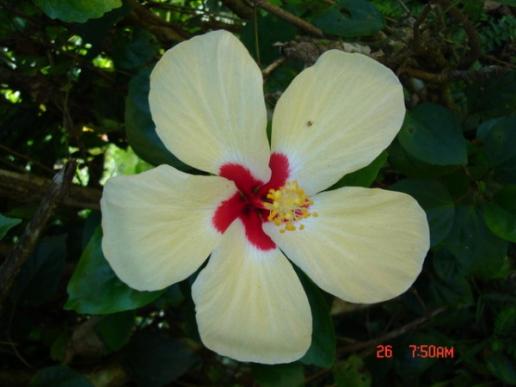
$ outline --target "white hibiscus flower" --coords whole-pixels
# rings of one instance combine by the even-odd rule
[[[344,175],[366,166],[389,145],[401,127],[405,111],[402,87],[392,71],[366,56],[332,50],[324,53],[314,65],[299,74],[278,101],[273,117],[271,145],[266,138],[267,119],[260,70],[238,39],[228,32],[217,31],[195,37],[172,48],[158,62],[151,75],[150,106],[157,133],[167,148],[185,163],[212,174],[208,176],[188,175],[165,164],[136,176],[118,176],[107,181],[101,202],[104,253],[116,274],[131,287],[141,290],[158,290],[185,279],[197,270],[210,255],[209,261],[194,282],[192,292],[201,340],[209,349],[238,360],[273,364],[293,361],[303,356],[311,344],[312,318],[307,297],[291,263],[296,265],[324,290],[344,300],[362,303],[380,302],[401,294],[416,280],[429,247],[429,231],[426,215],[414,199],[405,194],[378,189],[349,187],[323,192]]]

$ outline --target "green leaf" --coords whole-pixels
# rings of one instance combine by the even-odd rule
[[[472,82],[466,92],[469,107],[469,111],[482,120],[514,113],[516,110],[516,71],[513,70],[499,76],[493,76],[483,81]]]
[[[495,168],[495,172],[494,176],[497,181],[504,184],[516,184],[516,156],[507,162]]]
[[[43,11],[46,15],[52,19],[58,19],[67,22],[77,22],[81,23],[85,22],[89,19],[102,17],[101,16],[105,13],[111,10],[122,6],[122,0],[39,0],[35,0],[35,2]]]
[[[507,161],[516,157],[516,115],[499,119],[495,121],[488,121],[493,124],[486,129],[487,133],[485,140],[485,149],[491,166],[497,166]]]
[[[158,54],[159,46],[155,36],[143,29],[139,28],[135,28],[127,34],[121,34],[116,37],[113,43],[113,59],[116,67],[119,68],[129,70],[135,69],[143,66],[147,64]]]
[[[269,64],[281,55],[279,48],[273,43],[293,40],[296,34],[296,28],[273,15],[269,14],[263,15],[258,12],[257,17],[249,21],[242,30],[241,35],[242,42],[247,48],[256,61],[262,64]],[[258,52],[255,44],[258,43]],[[256,30],[255,21],[258,25]],[[256,39],[255,32],[258,34]]]
[[[332,35],[348,38],[372,35],[382,29],[384,25],[383,17],[369,1],[365,0],[337,0],[334,4],[314,19],[314,24],[326,33]]]
[[[101,240],[102,236],[100,226],[95,232],[83,253],[68,285],[68,299],[64,309],[72,310],[82,314],[109,314],[139,308],[152,302],[161,295],[163,291],[146,292],[132,289],[118,279],[106,260],[101,249]]]
[[[66,353],[69,348],[70,341],[71,337],[71,333],[66,329],[61,331],[61,332],[53,342],[50,348],[50,358],[57,362],[63,362],[66,356]]]
[[[305,275],[298,271],[301,280],[304,288],[307,294],[311,309],[313,325],[312,334],[312,342],[308,351],[300,360],[303,364],[314,365],[320,367],[327,368],[331,367],[335,360],[336,354],[336,340],[334,327],[332,319],[330,315],[330,308],[321,290]]]
[[[120,349],[128,343],[131,336],[135,320],[135,316],[133,311],[127,311],[106,316],[97,323],[95,327],[95,331],[107,348],[111,351],[116,351]]]
[[[151,116],[148,99],[149,89],[149,78],[151,70],[148,68],[143,68],[137,75],[133,77],[129,83],[129,88],[125,106],[125,122],[127,138],[129,143],[137,155],[146,161],[154,165],[164,164],[168,164],[185,172],[192,172],[196,170],[183,163],[168,151],[156,133],[155,126]]]
[[[457,168],[456,170],[440,177],[440,182],[445,185],[449,193],[456,203],[460,202],[469,203],[468,199],[472,196],[473,192],[471,188],[471,169],[467,170],[463,168]]]
[[[86,58],[91,59],[102,53],[105,41],[111,41],[112,37],[110,32],[117,23],[129,14],[133,10],[127,1],[123,2],[122,6],[105,13],[101,18],[91,19],[84,23],[75,23],[70,25],[69,28],[70,32],[80,36],[84,42],[91,44],[91,48],[87,52],[85,56]],[[101,103],[106,103],[105,98]],[[52,37],[54,40],[56,37]]]
[[[156,307],[162,309],[166,309],[179,306],[185,301],[185,297],[182,291],[179,283],[175,283],[165,289],[165,291],[155,302]]]
[[[139,158],[129,146],[125,151],[125,149],[120,148],[113,144],[109,144],[104,154],[104,172],[100,181],[102,185],[111,177],[119,175],[128,175],[137,174],[153,168],[153,166]]]
[[[48,237],[42,239],[33,253],[24,264],[17,278],[12,291],[12,296],[22,304],[35,305],[39,305],[47,301],[57,292],[60,280],[64,270],[67,251],[66,246],[66,235],[60,235],[56,236]]]
[[[431,245],[434,246],[443,241],[449,233],[453,225],[455,210],[454,202],[447,189],[443,184],[435,180],[413,179],[406,179],[398,182],[391,186],[390,189],[397,191],[406,193],[414,197],[425,211],[428,219],[430,230]]]
[[[32,387],[94,387],[84,376],[65,366],[54,366],[52,367],[44,368],[39,370],[32,379],[30,385]]]
[[[424,178],[430,178],[442,176],[450,172],[457,167],[449,166],[442,166],[432,165],[421,161],[411,156],[401,145],[398,139],[395,139],[388,149],[389,151],[389,162],[393,167],[409,177]]]
[[[490,231],[499,237],[505,240],[516,243],[516,185],[509,185],[504,187],[494,196],[494,201],[485,205],[483,211],[484,219]]]
[[[504,118],[502,117],[497,117],[499,118],[495,118],[485,121],[478,126],[476,133],[476,137],[480,140],[484,142],[488,135],[490,131],[494,126],[499,121]]]
[[[516,7],[516,0],[499,0],[496,2],[503,4],[505,4],[511,6]]]
[[[424,162],[435,165],[464,165],[467,161],[467,144],[462,133],[461,127],[453,112],[439,105],[428,103],[424,103],[416,107],[407,113],[403,126],[398,136],[400,142],[404,149],[412,156]]]
[[[507,184],[516,184],[516,116],[508,116],[489,120],[481,124],[477,130],[477,137],[484,143],[485,157],[490,168],[494,170],[493,177],[499,182]]]
[[[485,358],[487,365],[487,367],[492,374],[505,383],[512,385],[516,385],[516,367],[513,361],[504,354],[500,352],[496,352],[486,356]]]
[[[367,387],[371,386],[372,382],[371,376],[365,367],[363,359],[355,355],[351,355],[348,359],[335,365],[333,371],[335,382],[337,387],[346,387],[350,386],[357,387]]]
[[[495,322],[495,329],[494,331],[496,335],[503,336],[512,336],[516,330],[516,306],[509,306],[498,313]]]
[[[429,284],[429,291],[438,306],[444,304],[455,305],[459,304],[470,305],[473,301],[473,297],[470,285],[465,276],[464,271],[460,264],[450,253],[445,250],[441,250],[433,254],[431,259],[436,276]]]
[[[458,206],[456,210],[454,224],[450,233],[444,244],[458,260],[468,273],[486,279],[496,278],[500,275],[500,271],[505,265],[508,244],[491,233],[484,223],[479,209],[472,206]]]
[[[252,366],[252,372],[257,384],[261,387],[299,387],[304,386],[304,370],[302,365],[298,363],[289,363],[291,364],[269,365],[265,365],[257,364]]]
[[[22,220],[17,218],[13,218],[7,217],[3,215],[0,212],[0,240],[4,238],[8,231],[15,226],[21,223]]]
[[[370,187],[373,183],[377,177],[380,170],[384,165],[388,157],[388,153],[384,151],[374,160],[367,166],[361,169],[344,176],[337,183],[332,186],[329,190],[335,189],[346,186],[351,186]]]
[[[169,384],[189,370],[197,362],[197,357],[185,343],[181,340],[168,337],[161,333],[145,332],[140,332],[134,336],[126,350],[126,360],[129,369],[132,373],[137,385],[144,387],[159,387]]]

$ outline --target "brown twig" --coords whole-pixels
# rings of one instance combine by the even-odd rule
[[[425,21],[431,10],[431,8],[430,4],[427,4],[424,8],[420,15],[417,18],[413,26],[413,44],[415,48],[419,48],[420,36],[420,28],[424,21]]]
[[[481,52],[479,35],[476,29],[469,19],[457,8],[451,4],[449,0],[435,0],[441,7],[451,15],[453,19],[454,19],[463,26],[465,32],[468,37],[468,41],[469,49],[468,53],[463,57],[458,67],[467,68],[471,66],[480,56]]]
[[[398,2],[400,5],[404,10],[406,14],[411,14],[411,12],[409,8],[407,6],[403,0],[398,0]]]
[[[389,332],[384,335],[378,337],[367,341],[354,343],[349,345],[344,346],[338,349],[339,354],[355,352],[372,347],[380,343],[383,343],[398,337],[410,331],[415,329],[442,313],[448,308],[445,307],[441,307],[432,311],[425,316],[418,318],[407,324],[399,328]]]
[[[448,308],[442,307],[434,310],[428,314],[384,335],[378,337],[374,339],[363,342],[357,342],[352,339],[349,339],[352,343],[343,347],[338,348],[338,357],[346,353],[350,353],[372,348],[378,344],[391,340],[417,328],[443,312]],[[305,384],[307,385],[316,380],[331,372],[331,368],[321,369],[306,377],[305,380]],[[343,340],[348,341],[348,338],[338,338],[342,341]]]
[[[269,3],[267,0],[255,0],[256,5],[261,8],[267,11],[292,24],[302,30],[312,35],[319,37],[323,37],[324,35],[322,31],[310,23],[277,6]]]
[[[478,70],[457,70],[445,71],[441,73],[433,73],[422,70],[407,67],[400,70],[400,74],[406,74],[412,77],[426,81],[436,83],[443,83],[454,80],[462,80],[470,82],[484,80],[496,74],[502,74],[510,70],[507,68],[496,66],[488,66]]]
[[[8,153],[9,153],[18,158],[20,158],[29,162],[39,167],[46,172],[54,174],[53,170],[44,164],[30,157],[12,149],[4,145],[0,144],[0,148]]]
[[[24,202],[29,202],[39,200],[45,195],[52,183],[51,179],[46,178],[32,174],[14,172],[2,169],[0,169],[0,197],[5,197]],[[75,185],[71,185],[69,190],[63,200],[63,204],[70,207],[93,209],[98,210],[101,194],[101,190]]]
[[[163,19],[141,4],[136,0],[127,0],[127,2],[132,9],[132,11],[130,15],[135,22],[143,26],[153,33],[161,40],[167,43],[174,42],[179,42],[188,38],[189,34],[184,31],[178,26]]]
[[[75,171],[76,164],[73,159],[67,163],[64,168],[57,173],[54,177],[52,183],[30,222],[27,225],[19,241],[13,248],[5,261],[0,268],[0,315],[2,312],[2,306],[14,282],[16,277],[27,259],[33,251],[43,231],[58,205],[63,198],[69,186],[71,180]]]
[[[248,20],[252,19],[253,17],[254,12],[252,8],[253,7],[248,6],[244,1],[240,0],[222,0],[222,3],[236,15],[243,19]]]
[[[187,6],[183,6],[165,3],[153,1],[148,3],[149,7],[154,8],[162,9],[176,12],[180,14],[187,14],[195,16],[203,16],[209,18],[214,18],[219,17],[223,19],[229,20],[235,23],[241,24],[242,23],[240,19],[236,17],[232,16],[219,16],[218,14],[201,10],[203,9],[194,8]]]
[[[285,62],[286,58],[284,57],[280,57],[274,61],[261,71],[264,79],[268,78],[275,70]]]

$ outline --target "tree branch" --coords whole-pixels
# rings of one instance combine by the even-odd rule
[[[494,66],[487,66],[478,70],[455,70],[445,71],[441,73],[432,73],[422,70],[411,68],[403,68],[400,70],[400,74],[404,73],[415,78],[434,83],[443,83],[455,80],[463,80],[468,82],[475,81],[482,81],[494,75],[500,75],[510,70],[511,69],[492,65]]]
[[[245,1],[239,0],[222,0],[222,3],[236,15],[243,19],[248,20],[252,19],[254,15],[253,9],[244,2]]]
[[[272,62],[272,63],[262,70],[262,75],[265,81],[273,72],[285,62],[286,58],[285,57],[281,57]]]
[[[380,343],[383,343],[398,337],[410,331],[415,329],[442,313],[448,308],[445,307],[441,307],[432,311],[425,316],[418,318],[407,324],[386,334],[370,340],[363,342],[359,342],[347,345],[343,347],[339,348],[339,354],[344,353],[348,353],[355,352],[372,347]]]
[[[136,0],[127,0],[127,3],[131,6],[132,10],[131,16],[135,22],[146,28],[157,36],[162,41],[167,43],[174,42],[179,42],[186,39],[190,36],[179,27],[161,18],[145,7]]]
[[[255,0],[256,5],[261,8],[267,11],[292,24],[302,30],[312,35],[319,37],[323,37],[324,35],[322,31],[310,23],[302,19],[279,7],[269,3],[267,0]]]
[[[458,67],[466,68],[470,67],[480,56],[481,52],[479,35],[476,29],[469,19],[457,8],[451,4],[449,0],[434,0],[443,7],[444,10],[449,12],[453,19],[454,19],[462,25],[468,37],[469,52],[463,57]]]
[[[33,251],[39,238],[57,207],[63,198],[68,188],[75,171],[76,164],[73,159],[67,163],[64,168],[55,175],[51,184],[46,194],[43,198],[31,221],[28,223],[20,240],[13,248],[5,261],[0,268],[0,316],[2,312],[2,306],[14,282],[16,277],[27,259]]]
[[[6,170],[0,168],[0,197],[5,197],[24,202],[30,202],[40,200],[45,194],[52,183],[51,179],[25,173],[19,173]],[[64,195],[63,204],[70,207],[93,209],[97,210],[100,209],[99,203],[101,195],[101,191],[93,188],[89,188],[76,185],[71,185],[69,191]]]

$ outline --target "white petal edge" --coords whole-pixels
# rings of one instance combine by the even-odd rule
[[[405,112],[403,89],[398,79],[392,71],[378,62],[361,54],[351,54],[336,50],[331,50],[324,53],[313,66],[306,69],[297,76],[279,99],[274,112],[272,126],[272,151],[285,154],[289,159],[291,166],[291,178],[297,180],[308,194],[314,194],[331,186],[343,176],[368,165],[391,143],[401,127]]]
[[[223,178],[214,176],[197,176],[186,174],[166,165],[163,165],[137,175],[112,177],[105,185],[101,201],[103,238],[102,247],[105,257],[119,278],[131,287],[140,290],[156,290],[164,288],[187,277],[200,267],[222,237],[213,226],[212,217],[218,205],[236,192],[235,184]]]
[[[314,203],[310,210],[318,213],[318,217],[311,217],[302,222],[305,226],[304,230],[280,233],[277,226],[270,223],[264,224],[264,229],[267,233],[289,258],[299,267],[322,289],[346,301],[358,303],[372,303],[384,301],[395,297],[404,292],[412,285],[421,271],[424,259],[429,248],[429,229],[426,215],[414,198],[406,194],[378,189],[348,187],[318,194],[313,198]]]
[[[291,264],[278,249],[264,251],[256,249],[245,238],[242,223],[238,219],[228,229],[224,235],[223,240],[195,281],[192,288],[192,296],[195,303],[197,320],[200,336],[205,346],[220,354],[237,360],[269,364],[285,363],[295,361],[305,354],[311,343],[312,322],[310,308],[306,294]]]
[[[271,174],[268,165],[270,151],[266,133],[267,118],[262,86],[263,80],[260,70],[245,48],[235,36],[225,31],[213,31],[178,44],[166,52],[156,65],[151,74],[149,100],[152,117],[156,125],[157,134],[168,149],[184,162],[194,167],[217,175],[221,166],[226,163],[239,163],[250,169],[254,176],[267,182]]]

